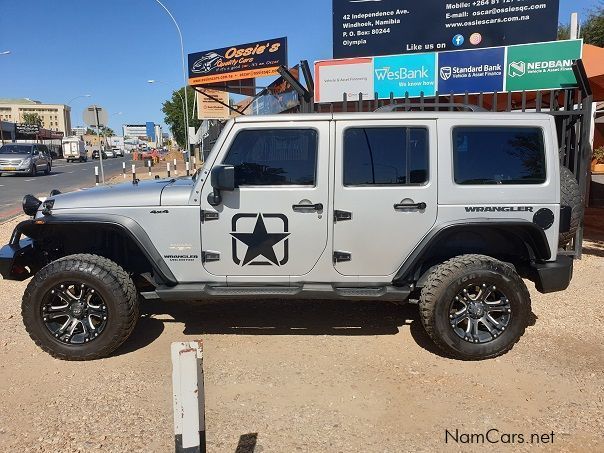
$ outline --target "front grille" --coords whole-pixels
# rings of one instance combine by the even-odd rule
[[[0,165],[9,166],[20,166],[22,161],[23,160],[14,160],[4,159],[0,159]]]

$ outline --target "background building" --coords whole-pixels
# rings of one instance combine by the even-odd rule
[[[123,130],[123,135],[129,144],[133,139],[137,139],[150,147],[158,147],[163,146],[163,134],[161,126],[152,122],[148,122],[144,124],[126,124],[122,126]]]
[[[80,136],[86,135],[87,129],[89,128],[82,126],[76,126],[71,128],[72,134],[70,135],[78,136],[82,137]]]
[[[63,132],[65,136],[71,135],[71,108],[63,104],[43,104],[39,101],[24,98],[22,99],[0,99],[0,120],[18,123],[24,122],[24,114],[29,113],[37,113],[42,120],[42,128],[58,132]]]

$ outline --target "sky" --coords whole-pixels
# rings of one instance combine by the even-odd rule
[[[48,103],[66,103],[79,95],[92,94],[90,98],[80,98],[72,101],[72,125],[82,125],[82,110],[95,102],[110,113],[109,125],[119,134],[123,123],[139,124],[151,121],[163,124],[162,103],[169,98],[172,91],[183,85],[179,38],[175,26],[167,14],[155,0],[0,0],[0,52],[10,50],[10,55],[0,56],[0,98],[29,98]],[[331,0],[163,0],[180,25],[186,54],[265,39],[287,36],[290,66],[303,59],[311,62],[332,57],[332,35]],[[567,22],[571,11],[585,12],[598,4],[598,0],[560,0],[560,22]],[[151,85],[146,82],[153,78],[161,83]]]

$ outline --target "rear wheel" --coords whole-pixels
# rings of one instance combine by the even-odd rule
[[[125,271],[115,263],[105,258],[94,255],[80,254],[65,257],[51,263],[38,272],[30,282],[24,294],[22,302],[22,316],[27,331],[35,343],[45,351],[56,358],[67,360],[90,360],[106,357],[124,342],[133,330],[138,317],[138,298],[133,282]]]
[[[524,333],[530,314],[530,296],[526,285],[511,266],[488,256],[478,255],[463,255],[451,259],[435,267],[430,273],[422,290],[420,300],[420,313],[422,322],[428,334],[437,345],[452,357],[468,360],[480,360],[496,357],[509,351]]]

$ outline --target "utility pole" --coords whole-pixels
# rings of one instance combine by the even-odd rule
[[[100,135],[100,124],[98,108],[96,105],[94,107],[96,120],[97,132],[97,136],[99,140],[99,158],[101,173],[101,180],[104,185],[105,182],[104,176],[103,161],[103,152],[102,141]]]

